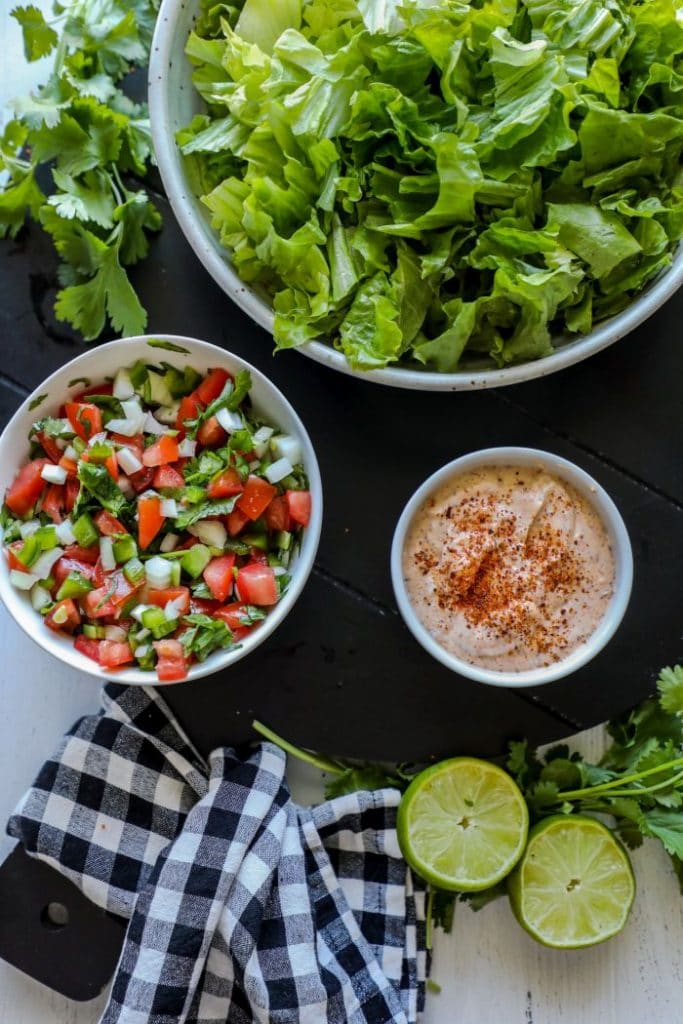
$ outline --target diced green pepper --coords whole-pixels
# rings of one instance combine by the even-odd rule
[[[285,531],[280,531],[277,535],[275,543],[277,548],[285,550],[289,550],[292,542],[292,533]]]
[[[160,639],[172,633],[177,629],[178,621],[167,619],[162,608],[157,607],[153,607],[145,610],[142,614],[142,621],[145,628],[149,629],[152,635],[156,639]]]
[[[103,639],[106,635],[105,627],[101,626],[92,625],[89,623],[85,623],[82,628],[85,636],[92,639]]]
[[[31,534],[25,540],[21,548],[18,552],[17,557],[22,564],[29,567],[36,561],[42,552],[40,541],[35,534]]]
[[[79,456],[84,452],[87,446],[83,439],[77,436],[76,436],[71,440],[71,445]]]
[[[76,571],[71,571],[63,581],[57,593],[57,600],[60,601],[69,598],[77,598],[87,593],[93,589],[93,584],[80,573]]]
[[[100,443],[89,446],[88,455],[89,461],[97,463],[105,462],[113,454],[113,450],[109,445]]]
[[[191,393],[197,386],[201,379],[201,375],[191,367],[186,366],[183,372],[176,368],[166,364],[166,372],[164,378],[164,382],[173,398],[178,399]]]
[[[181,566],[184,571],[194,579],[199,577],[207,565],[211,558],[211,554],[209,548],[202,544],[197,544],[185,551],[181,559]]]
[[[82,547],[89,547],[97,543],[99,536],[98,532],[90,515],[86,512],[81,515],[73,524],[72,529],[78,545]]]
[[[180,586],[181,580],[181,561],[171,561],[171,586],[176,587]]]
[[[137,557],[132,557],[123,567],[123,572],[124,576],[129,583],[136,586],[144,581],[146,577],[144,565]]]
[[[134,539],[130,534],[113,542],[113,553],[117,563],[124,563],[136,558],[138,554],[138,550],[137,545]]]
[[[267,534],[249,533],[250,534],[245,534],[240,538],[251,547],[254,547],[264,551],[268,550],[269,544],[269,539]]]

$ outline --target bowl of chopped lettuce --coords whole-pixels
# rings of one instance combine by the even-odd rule
[[[46,650],[77,669],[127,684],[169,684],[223,670],[253,650],[275,630],[299,597],[313,565],[322,522],[322,490],[316,457],[306,430],[289,402],[265,376],[238,357],[197,339],[168,336],[121,339],[83,354],[52,375],[21,405],[0,438],[0,598],[22,628]]]
[[[239,0],[227,6],[202,0],[162,0],[150,65],[150,114],[156,154],[166,190],[181,227],[203,264],[230,297],[274,337],[277,349],[294,347],[335,369],[394,386],[442,390],[504,385],[554,372],[591,355],[633,330],[675,292],[683,279],[683,257],[677,248],[683,229],[680,156],[683,145],[683,104],[680,71],[683,31],[676,0],[539,0],[377,3],[372,0]]]

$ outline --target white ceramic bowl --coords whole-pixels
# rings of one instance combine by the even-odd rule
[[[153,42],[149,71],[149,106],[155,153],[166,193],[181,228],[198,257],[219,286],[257,323],[272,334],[273,313],[268,299],[241,281],[233,269],[228,255],[211,226],[209,212],[192,192],[175,139],[177,129],[186,126],[203,105],[191,82],[191,67],[184,53],[185,42],[198,14],[198,0],[162,0]],[[679,248],[671,268],[663,274],[623,312],[598,326],[586,336],[556,339],[556,352],[539,360],[501,369],[482,361],[456,372],[443,374],[432,371],[401,367],[361,372],[352,369],[341,352],[322,342],[311,342],[300,349],[305,355],[338,371],[382,384],[411,389],[438,391],[467,390],[508,385],[548,375],[582,360],[608,346],[633,330],[656,311],[683,283],[683,248]]]
[[[252,377],[251,395],[254,407],[267,421],[300,438],[304,454],[304,466],[309,479],[312,498],[312,515],[297,556],[291,563],[291,581],[285,594],[260,625],[234,650],[218,651],[190,667],[187,679],[192,680],[226,668],[250,653],[272,634],[296,602],[312,569],[319,541],[322,521],[322,488],[318,464],[312,443],[298,415],[282,393],[257,369],[237,356],[204,341],[171,335],[154,335],[156,339],[167,340],[185,349],[185,354],[149,346],[149,336],[122,339],[90,349],[48,377],[21,405],[0,436],[0,496],[4,493],[29,455],[28,432],[33,422],[46,414],[55,414],[63,402],[84,387],[78,378],[87,378],[97,383],[140,358],[152,363],[166,362],[180,368],[188,363],[200,372],[220,366],[233,373],[248,368]],[[157,685],[156,673],[133,668],[111,673],[99,668],[95,662],[74,649],[72,640],[45,627],[31,605],[27,594],[14,588],[10,582],[7,560],[3,554],[0,558],[0,599],[23,630],[44,649],[70,666],[100,678],[124,684]],[[30,407],[41,396],[46,396],[37,408]]]
[[[545,684],[573,673],[593,658],[609,641],[619,626],[629,602],[633,577],[633,557],[627,530],[617,507],[604,489],[586,472],[571,462],[549,452],[519,447],[501,447],[477,451],[455,459],[430,476],[410,498],[397,523],[391,549],[391,574],[394,591],[400,613],[414,636],[429,653],[448,668],[475,681],[502,687],[527,687]],[[588,640],[563,659],[545,667],[519,672],[494,671],[467,662],[447,651],[434,639],[418,617],[408,596],[403,574],[402,561],[407,531],[416,513],[427,499],[450,479],[457,475],[490,465],[497,466],[518,466],[542,469],[568,483],[595,509],[607,532],[615,562],[614,591],[604,616]]]

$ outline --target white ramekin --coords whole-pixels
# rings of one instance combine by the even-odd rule
[[[542,685],[569,675],[584,665],[603,649],[618,628],[629,602],[633,577],[633,557],[629,537],[620,512],[605,490],[585,471],[564,458],[545,451],[520,447],[501,447],[482,450],[464,455],[447,464],[427,479],[415,492],[406,505],[397,523],[391,549],[391,576],[398,608],[406,624],[420,644],[435,658],[451,670],[478,682],[503,687],[528,687]],[[416,614],[405,585],[402,564],[406,535],[416,513],[427,499],[450,479],[457,475],[491,465],[531,467],[542,469],[571,485],[597,512],[607,532],[615,562],[614,591],[604,616],[590,637],[566,657],[548,666],[524,671],[496,671],[472,664],[445,650],[428,631]]]
[[[250,653],[275,631],[296,602],[312,569],[319,541],[322,521],[322,486],[318,464],[312,443],[301,420],[287,399],[264,374],[241,358],[207,342],[185,337],[160,334],[120,339],[88,350],[48,377],[20,406],[0,436],[0,494],[3,498],[6,490],[29,455],[28,433],[33,422],[48,414],[56,415],[60,406],[83,387],[82,378],[97,382],[140,359],[153,363],[165,362],[178,367],[189,364],[201,372],[220,366],[234,374],[243,369],[249,370],[252,380],[251,396],[254,407],[269,422],[302,441],[304,467],[309,479],[312,501],[311,518],[297,555],[291,564],[291,581],[282,599],[268,614],[263,622],[233,650],[217,651],[204,661],[190,666],[187,681],[225,669]],[[57,633],[45,627],[39,614],[32,608],[28,595],[12,586],[6,556],[0,556],[0,599],[25,633],[40,646],[66,664],[94,676],[124,684],[157,685],[156,673],[134,668],[108,672],[75,649],[72,638]],[[170,351],[149,345],[152,340],[169,341],[184,351]]]

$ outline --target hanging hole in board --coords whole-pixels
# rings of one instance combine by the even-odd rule
[[[43,926],[52,930],[60,930],[69,924],[69,911],[65,905],[56,901],[51,901],[41,911],[40,919]]]

